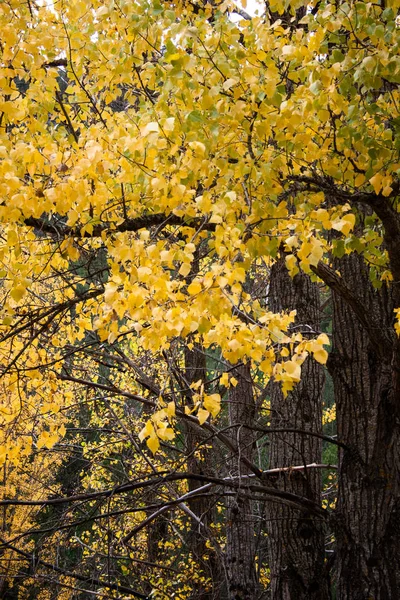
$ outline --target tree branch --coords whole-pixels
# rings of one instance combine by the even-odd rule
[[[383,357],[387,355],[388,351],[392,349],[393,344],[393,340],[376,320],[371,312],[368,311],[363,300],[344,283],[341,277],[331,267],[319,261],[316,266],[311,265],[311,270],[321,278],[328,286],[342,297],[352,309],[368,335],[372,345],[376,350],[379,356]]]
[[[149,487],[161,485],[174,481],[189,480],[193,480],[220,486],[238,489],[248,490],[255,493],[262,493],[268,497],[296,507],[305,508],[320,516],[326,517],[326,511],[317,504],[307,498],[285,491],[256,484],[248,484],[240,479],[239,481],[235,481],[231,478],[224,479],[206,475],[189,473],[173,473],[165,476],[161,476],[143,481],[138,481],[128,482],[107,490],[74,495],[66,497],[51,498],[46,500],[16,500],[8,499],[0,501],[0,506],[41,506],[56,505],[104,497],[111,497],[115,495]],[[272,471],[276,475],[276,469]]]
[[[125,586],[108,582],[89,576],[85,576],[62,569],[55,564],[49,563],[38,558],[33,554],[24,551],[10,544],[4,539],[0,537],[0,540],[4,546],[22,556],[31,564],[36,566],[39,565],[58,573],[65,575],[73,579],[102,587],[135,597],[144,600],[148,600],[148,596],[139,592],[137,592]]]
[[[204,230],[211,231],[215,231],[215,224],[211,223],[204,219],[197,218],[193,219],[186,218],[173,215],[168,216],[163,213],[144,215],[132,219],[128,218],[118,225],[111,223],[103,223],[94,225],[91,232],[85,230],[83,233],[81,230],[83,226],[77,227],[71,227],[57,223],[57,226],[45,218],[38,218],[30,217],[24,220],[25,225],[38,230],[42,233],[46,233],[58,240],[69,237],[74,238],[95,238],[100,237],[103,232],[115,233],[130,232],[135,232],[141,229],[147,229],[154,226],[163,226],[172,225],[192,227],[196,229],[200,227]]]

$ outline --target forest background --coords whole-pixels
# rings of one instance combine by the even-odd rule
[[[400,228],[399,1],[270,1],[254,17],[230,2],[164,2],[140,0],[45,2],[8,0],[0,3],[0,305],[0,454],[2,497],[0,504],[0,598],[52,600],[131,598],[214,600],[326,600],[396,599],[400,597],[399,427],[400,423]]]

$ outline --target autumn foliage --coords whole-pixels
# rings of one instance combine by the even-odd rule
[[[400,570],[389,558],[400,542],[392,526],[400,512],[399,485],[400,297],[400,218],[399,213],[400,75],[398,2],[307,2],[272,0],[252,11],[232,2],[84,1],[36,2],[0,2],[0,393],[0,460],[3,497],[0,503],[0,598],[38,599],[109,598],[278,599],[323,598],[336,587],[339,600],[394,598],[400,593]],[[274,583],[272,519],[293,519],[312,524],[328,545],[319,558],[323,593],[304,583],[303,597],[293,588],[288,595]],[[372,520],[383,504],[388,515],[363,538],[364,525],[351,523],[351,513],[364,497]],[[288,463],[272,459],[277,430],[294,449],[314,435],[320,445],[298,449]],[[292,415],[310,392],[304,374],[316,384],[314,418],[293,421]],[[307,488],[276,480],[288,470],[305,478],[314,471],[327,473]],[[232,582],[232,556],[243,553],[253,581]],[[345,539],[352,538],[360,584],[345,570]],[[314,321],[303,308],[310,300],[295,289],[309,290],[320,311]],[[335,391],[323,393],[323,367],[327,362]],[[357,330],[346,342],[346,314]],[[321,426],[338,420],[337,438]],[[347,427],[365,417],[364,433]],[[279,517],[269,506],[275,502],[287,508]],[[284,429],[297,429],[299,437],[285,438]],[[234,545],[249,536],[246,551]],[[336,566],[329,558],[337,539]],[[282,303],[273,296],[281,288]],[[337,466],[339,489],[333,483]]]

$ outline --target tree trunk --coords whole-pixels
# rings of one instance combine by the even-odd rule
[[[272,600],[323,600],[329,597],[329,586],[324,561],[324,526],[318,518],[308,512],[270,502],[268,506],[269,551]],[[271,428],[299,429],[305,433],[277,433],[271,435],[270,448],[270,468],[287,467],[321,462],[322,450],[321,439],[306,434],[307,432],[322,433],[322,397],[324,381],[323,367],[312,359],[307,359],[302,366],[302,379],[295,388],[285,399],[278,383],[271,384]],[[320,329],[320,297],[317,284],[312,283],[308,275],[300,273],[292,279],[287,272],[283,257],[272,267],[269,305],[274,312],[297,309],[296,325],[305,337],[313,337]],[[307,498],[319,504],[321,500],[321,475],[318,468],[300,471],[287,472],[277,477],[276,484],[278,488]]]
[[[400,503],[399,494],[400,474],[399,413],[400,399],[396,390],[396,380],[399,357],[397,339],[389,340],[383,352],[375,342],[374,332],[367,332],[340,293],[333,292],[333,350],[328,363],[333,380],[337,407],[337,422],[338,438],[349,448],[340,451],[337,514],[337,600],[393,600],[400,597]],[[363,296],[359,299],[371,321],[380,324],[376,336],[393,331],[393,306],[388,289],[384,286],[377,292],[370,283],[368,270],[361,256],[354,253],[339,260],[335,266],[340,269],[341,279],[355,294],[362,290]]]
[[[256,548],[255,541],[254,501],[239,490],[227,500],[227,510],[226,567],[228,578],[228,600],[254,600],[259,597],[259,587],[255,561]],[[255,450],[255,438],[254,433],[250,428],[242,427],[254,425],[256,414],[250,367],[249,363],[235,367],[231,372],[231,376],[237,380],[237,385],[229,387],[229,422],[233,427],[233,435],[241,456],[253,462]],[[241,461],[239,456],[233,456],[229,462],[230,475],[234,477],[247,475],[251,472]]]
[[[196,600],[222,600],[223,575],[222,570],[222,559],[216,542],[212,537],[212,532],[209,525],[217,520],[215,500],[205,495],[190,499],[187,502],[189,507],[199,520],[192,520],[188,543],[190,551],[201,570],[212,584],[212,589],[198,587],[191,597]],[[202,445],[205,437],[189,422],[185,422],[185,448],[187,455],[187,468],[190,473],[205,475],[214,475],[215,449]],[[192,350],[185,348],[185,378],[188,385],[200,380],[206,383],[206,356],[203,346],[194,342]],[[189,478],[188,483],[189,491],[194,491],[204,484]]]

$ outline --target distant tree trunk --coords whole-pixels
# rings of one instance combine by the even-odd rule
[[[338,500],[336,513],[337,525],[337,600],[392,600],[400,597],[400,472],[400,396],[396,389],[400,357],[398,340],[393,335],[393,304],[386,286],[376,291],[370,283],[368,270],[361,255],[354,253],[339,260],[335,266],[340,270],[341,279],[354,293],[363,290],[359,300],[366,312],[367,320],[376,327],[369,333],[340,293],[333,292],[333,348],[328,365],[333,379],[337,409],[337,423],[338,439],[346,444],[349,450],[340,450]]]
[[[242,494],[239,489],[227,502],[227,509],[226,566],[228,578],[228,600],[254,600],[259,597],[259,587],[255,559],[256,550],[255,537],[254,503],[247,494]],[[235,367],[230,373],[238,382],[236,386],[229,386],[229,425],[235,425],[233,432],[234,439],[239,449],[240,456],[233,456],[229,462],[230,476],[249,475],[250,471],[239,458],[243,457],[253,462],[255,451],[255,438],[254,433],[249,427],[255,424],[256,413],[255,400],[253,394],[251,373],[249,363]]]
[[[3,598],[7,590],[8,586],[7,577],[9,564],[5,555],[6,551],[2,548],[0,551],[0,563],[1,567],[0,576],[0,598]],[[0,529],[2,536],[6,537],[7,533],[7,508],[5,505],[2,509],[2,513],[0,517]],[[5,490],[7,482],[7,460],[5,460],[2,468],[2,472],[0,476],[2,480],[1,483],[3,487],[3,494]]]
[[[318,518],[307,511],[269,502],[267,511],[269,539],[269,564],[271,576],[271,600],[323,600],[329,598],[329,585],[324,563],[324,526]],[[322,397],[324,381],[323,367],[312,359],[307,359],[302,366],[302,379],[295,388],[285,399],[278,383],[271,384],[271,428],[299,429],[306,433],[277,433],[270,436],[270,468],[295,466],[321,462],[322,449],[321,440],[305,432],[322,433]],[[304,337],[313,337],[320,329],[320,297],[318,285],[312,282],[308,275],[299,272],[293,279],[289,276],[283,257],[272,268],[270,281],[269,306],[275,312],[297,309],[296,324]],[[311,469],[303,471],[288,472],[277,477],[276,484],[278,488],[307,498],[319,504],[321,500],[321,475],[319,469]]]
[[[211,591],[200,587],[190,596],[196,600],[222,600],[223,575],[222,571],[221,556],[214,540],[210,540],[211,531],[209,525],[217,521],[215,500],[206,496],[201,496],[187,501],[189,507],[201,522],[192,519],[189,541],[189,548],[194,558],[206,577],[210,578],[212,585]],[[189,422],[185,422],[185,448],[187,455],[187,467],[189,472],[194,474],[209,475],[214,475],[215,449],[202,445],[205,436]],[[185,379],[189,385],[199,380],[206,383],[206,355],[203,347],[195,342],[192,349],[185,347]],[[189,491],[194,491],[204,484],[189,478],[188,483]]]

